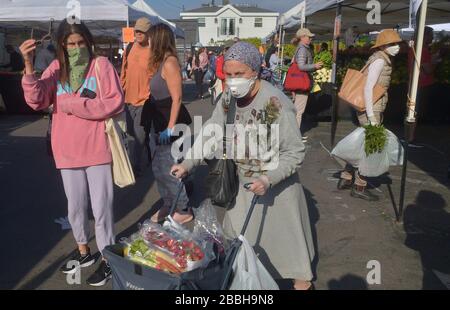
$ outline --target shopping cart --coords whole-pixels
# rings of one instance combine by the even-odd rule
[[[186,272],[179,274],[173,274],[165,272],[146,266],[134,262],[124,257],[124,245],[120,244],[112,245],[105,248],[103,254],[111,267],[112,273],[113,289],[118,290],[224,290],[228,289],[231,283],[233,276],[233,264],[235,260],[242,242],[236,237],[231,243],[229,248],[222,254],[220,254],[216,245],[214,248],[216,258],[205,267]],[[259,197],[255,195],[252,200],[251,206],[240,234],[244,235]],[[176,197],[173,203],[167,220],[172,224],[173,220],[171,217],[175,211],[177,203],[183,188],[184,182],[180,180]],[[251,183],[248,183],[243,186],[248,189]]]

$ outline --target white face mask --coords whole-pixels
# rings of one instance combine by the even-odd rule
[[[227,77],[226,82],[230,90],[233,97],[238,98],[242,98],[246,96],[248,94],[255,83],[256,79],[256,77],[254,77],[249,79],[245,78],[228,78]]]
[[[400,46],[398,45],[393,45],[395,46],[391,46],[385,49],[386,53],[390,55],[391,56],[395,56],[399,53],[400,49]]]

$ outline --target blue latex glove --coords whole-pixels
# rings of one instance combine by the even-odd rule
[[[172,129],[168,128],[167,129],[161,132],[160,131],[159,138],[159,142],[161,145],[165,145],[170,143],[170,139],[172,135],[173,132]]]

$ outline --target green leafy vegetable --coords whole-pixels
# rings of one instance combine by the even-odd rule
[[[376,153],[381,153],[385,146],[387,141],[387,136],[386,131],[383,125],[364,125],[365,131],[365,151],[367,156]]]

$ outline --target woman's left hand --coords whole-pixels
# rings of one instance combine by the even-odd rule
[[[267,178],[260,177],[260,178],[253,180],[248,190],[259,196],[263,196],[267,191],[267,190],[270,186],[269,182],[268,182]]]
[[[162,145],[166,145],[170,143],[170,139],[172,135],[172,129],[168,128],[167,129],[160,133],[159,136],[159,143]]]

